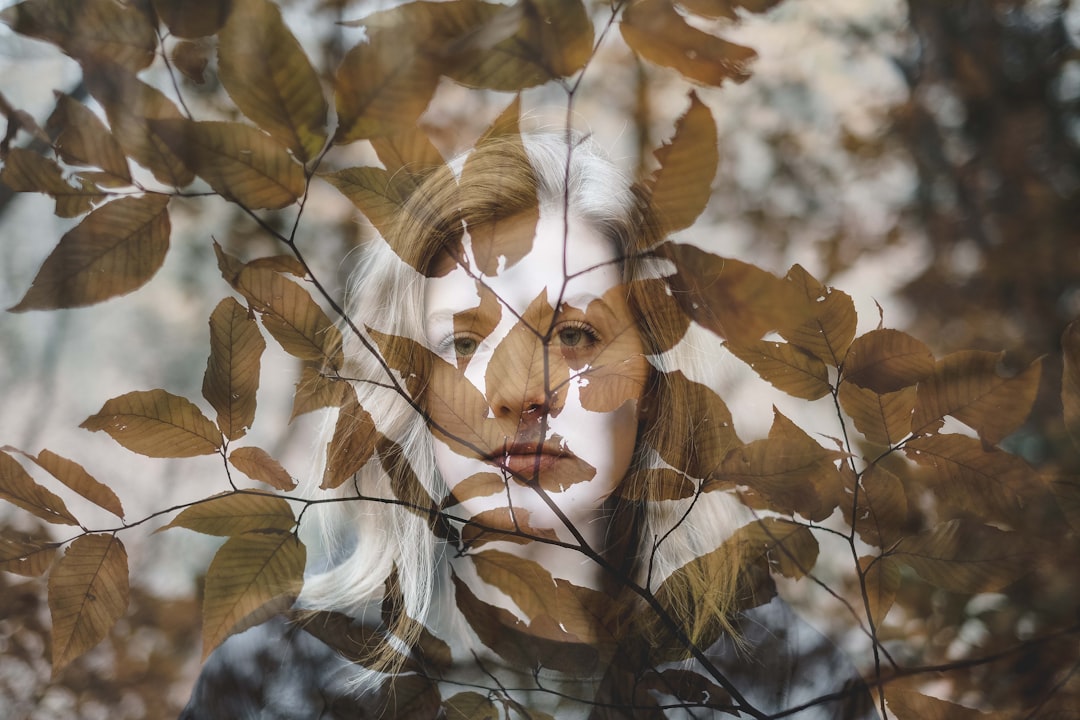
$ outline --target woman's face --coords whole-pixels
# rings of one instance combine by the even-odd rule
[[[468,230],[463,261],[438,267],[449,272],[426,280],[426,339],[439,365],[423,399],[433,421],[437,467],[465,515],[493,527],[551,530],[565,540],[570,536],[544,495],[577,527],[598,520],[596,512],[628,472],[636,440],[639,399],[649,371],[642,340],[628,304],[621,263],[612,242],[586,221],[555,210],[526,213]],[[460,417],[477,418],[471,423],[458,424]]]

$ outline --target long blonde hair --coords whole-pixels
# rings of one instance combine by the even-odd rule
[[[692,642],[716,621],[727,629],[741,567],[735,550],[720,574],[707,576],[686,563],[716,548],[735,525],[730,501],[714,492],[699,496],[692,512],[686,513],[690,500],[650,502],[646,469],[662,458],[678,469],[693,468],[696,450],[687,384],[671,382],[667,373],[693,362],[677,344],[684,327],[674,327],[663,309],[662,284],[637,282],[656,274],[656,266],[643,258],[662,238],[646,197],[587,139],[559,134],[530,134],[486,141],[469,155],[467,172],[435,171],[406,202],[389,237],[368,248],[352,277],[347,308],[354,323],[405,338],[424,338],[424,275],[440,252],[459,237],[463,229],[542,207],[561,209],[591,224],[611,240],[623,259],[629,302],[654,369],[645,397],[650,409],[639,430],[633,465],[616,499],[614,532],[629,536],[614,540],[626,553],[617,563],[619,572],[638,583],[656,583],[686,564],[664,596]],[[300,600],[307,610],[333,610],[358,615],[382,598],[384,582],[395,567],[402,598],[402,620],[388,629],[406,645],[414,642],[437,594],[441,545],[423,518],[397,505],[359,502],[313,507],[319,536],[314,544],[323,546],[325,567],[309,576]],[[360,404],[372,414],[380,431],[401,449],[394,456],[367,464],[355,477],[355,487],[368,496],[393,498],[384,468],[407,462],[430,496],[439,499],[448,493],[435,465],[432,440],[423,415],[398,393],[386,387],[385,369],[354,335],[346,341],[347,365],[341,375],[353,378]],[[373,656],[370,668],[395,671],[395,652]],[[398,498],[424,506],[425,498]]]

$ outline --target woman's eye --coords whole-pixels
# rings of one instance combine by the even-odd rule
[[[472,355],[476,352],[478,345],[477,341],[473,338],[469,337],[459,337],[454,339],[453,344],[455,355],[459,357],[467,357]]]
[[[587,328],[570,325],[562,328],[556,333],[561,347],[580,349],[594,344],[598,339],[596,335]]]

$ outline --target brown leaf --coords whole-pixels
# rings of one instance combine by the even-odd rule
[[[521,668],[547,668],[553,670],[578,674],[590,674],[597,668],[598,658],[597,649],[591,645],[573,642],[571,637],[563,635],[560,639],[553,641],[536,633],[542,629],[550,636],[558,636],[558,628],[551,623],[542,627],[533,627],[519,620],[506,609],[488,604],[478,599],[464,582],[452,573],[451,578],[454,585],[457,606],[482,643],[503,657],[513,666]]]
[[[936,363],[932,373],[918,385],[918,399],[912,425],[917,434],[931,432],[940,426],[945,416],[950,415],[971,427],[988,443],[996,444],[1018,427],[1028,415],[1038,389],[1041,370],[1041,360],[1037,360],[1019,373],[1011,376],[1002,375],[999,368],[1002,356],[994,353],[970,350],[952,353]]]
[[[948,701],[926,695],[910,690],[898,688],[890,685],[885,691],[886,700],[890,711],[896,716],[897,720],[1006,720],[1016,715],[1000,712],[983,712]]]
[[[488,7],[483,3],[462,4],[475,16],[470,28],[454,37],[449,36],[440,53],[448,63],[446,74],[458,82],[470,87],[512,92],[542,84],[552,79],[573,75],[585,66],[593,52],[593,26],[581,0],[521,0],[513,5]]]
[[[458,693],[444,700],[442,706],[446,720],[498,720],[502,716],[487,695],[472,691]]]
[[[162,390],[130,392],[107,401],[98,412],[85,420],[80,427],[93,431],[104,430],[115,440],[129,450],[151,457],[167,458],[190,457],[218,452],[222,443],[222,436],[216,426],[190,401]]]
[[[296,384],[290,421],[303,414],[325,408],[338,407],[343,403],[348,386],[345,381],[324,375],[319,369],[311,365],[305,365],[302,370],[300,379]]]
[[[210,334],[210,351],[202,386],[202,395],[217,412],[217,425],[228,440],[236,440],[244,436],[254,420],[256,407],[256,394],[259,386],[261,356],[265,348],[265,342],[254,319],[241,304],[231,297],[220,301],[209,318]]]
[[[3,527],[0,531],[0,571],[12,573],[27,577],[37,577],[43,575],[52,565],[61,543],[41,541]]]
[[[532,208],[505,219],[486,222],[467,228],[472,240],[472,249],[478,271],[487,276],[498,277],[501,268],[509,268],[526,256],[532,249],[535,238],[535,230],[540,214],[539,208]],[[490,158],[477,153],[466,161],[462,174],[462,184],[467,187],[474,186],[475,180],[470,183],[469,176],[488,177],[496,170],[490,162],[503,162],[498,158]],[[541,334],[550,326],[539,327]],[[445,252],[454,252],[448,248]]]
[[[793,285],[752,265],[708,253],[691,245],[666,242],[656,250],[656,254],[675,263],[677,273],[667,278],[673,294],[686,314],[699,324],[727,340],[742,344],[757,341],[768,332],[798,325],[805,319],[805,303]]]
[[[708,386],[691,381],[680,370],[663,374],[663,381],[677,387],[671,392],[674,396],[687,398],[690,405],[687,409],[688,416],[694,419],[695,426],[693,436],[685,438],[685,445],[678,448],[657,448],[664,461],[693,478],[703,479],[715,472],[730,452],[743,445],[735,431],[731,413],[721,398]],[[688,454],[686,445],[690,445],[689,462],[685,459]]]
[[[856,332],[857,317],[852,299],[841,291],[826,287],[810,275],[799,265],[793,265],[786,277],[802,294],[809,309],[810,317],[800,325],[780,330],[781,336],[797,347],[817,357],[827,364],[838,368],[842,365]]]
[[[455,486],[452,494],[447,497],[443,504],[444,509],[449,508],[472,499],[494,495],[506,491],[507,481],[502,475],[492,472],[477,473],[463,480]]]
[[[327,104],[318,75],[299,43],[283,21],[278,7],[267,0],[233,0],[233,8],[228,21],[219,36],[219,79],[239,109],[260,127],[290,149],[299,162],[305,163],[316,157],[326,143]]]
[[[398,33],[370,31],[368,41],[359,44],[347,53],[337,71],[335,85],[335,99],[338,121],[334,143],[343,144],[396,132],[401,128],[413,126],[428,104],[438,83],[440,68],[427,54],[415,51]]]
[[[888,554],[897,561],[912,568],[928,583],[951,591],[971,594],[985,592],[995,592],[1014,582],[1031,570],[1032,552],[1027,548],[1021,533],[1001,531],[993,527],[962,519],[942,523],[927,531],[903,538]]]
[[[452,450],[467,457],[483,458],[505,444],[507,437],[499,423],[488,417],[490,409],[487,398],[471,383],[467,381],[458,369],[410,338],[387,335],[368,329],[389,365],[400,373],[412,398],[422,402],[435,437],[447,443]]]
[[[383,237],[392,237],[392,227],[397,215],[404,205],[412,189],[412,185],[408,176],[392,175],[382,168],[370,167],[353,167],[334,172],[318,174],[336,188],[357,207]]]
[[[268,531],[287,532],[293,529],[297,524],[289,503],[283,498],[272,494],[255,492],[229,492],[199,502],[184,509],[172,522],[160,529],[179,527],[209,535],[230,537],[257,531]]]
[[[600,298],[589,303],[582,316],[572,307],[564,304],[560,314],[562,321],[581,320],[600,332],[601,340],[591,352],[583,353],[561,347],[561,354],[574,372],[578,384],[582,407],[592,412],[611,412],[621,407],[628,401],[639,401],[644,394],[652,369],[646,358],[646,353],[636,317],[628,309],[621,310],[629,289],[622,284],[613,287]],[[562,361],[548,360],[549,369],[558,368],[561,373]]]
[[[50,574],[48,585],[48,601],[52,622],[52,664],[54,676],[71,662],[101,641],[127,609],[129,594],[128,568],[127,555],[123,545],[115,535],[91,534],[76,539],[57,563]]]
[[[774,408],[774,421],[767,439],[755,441],[733,452],[723,461],[718,472],[705,482],[704,491],[737,489],[741,500],[750,507],[770,510],[788,515],[799,514],[813,521],[821,521],[828,517],[842,500],[842,479],[835,462],[845,457],[842,453],[824,448]]]
[[[810,528],[802,524],[776,518],[765,517],[750,523],[737,530],[729,541],[748,544],[747,554],[750,558],[761,554],[766,557],[772,570],[790,578],[798,579],[810,572],[815,566],[819,551],[818,543]]]
[[[306,560],[306,550],[294,534],[281,531],[246,532],[230,538],[217,552],[207,571],[203,609],[203,659],[230,635],[258,624],[291,607],[303,582],[303,572]]]
[[[184,40],[175,44],[172,50],[171,59],[173,64],[188,80],[197,85],[203,85],[206,81],[205,72],[209,64],[212,48],[207,42]]]
[[[910,386],[893,392],[880,394],[872,390],[848,382],[840,384],[838,398],[842,408],[852,419],[857,429],[872,443],[893,447],[910,434],[913,412],[916,401],[916,388]]]
[[[153,0],[154,9],[160,18],[166,25],[172,35],[182,38],[198,38],[215,34],[224,24],[232,6],[232,0]]]
[[[890,329],[879,329],[862,335],[853,341],[845,358],[841,374],[842,380],[882,394],[896,391],[915,384],[934,371],[934,357],[925,344],[906,333]]]
[[[133,73],[114,65],[92,65],[84,68],[84,81],[90,93],[104,108],[115,138],[127,156],[150,171],[158,181],[176,188],[187,186],[194,180],[194,174],[177,154],[151,129],[150,121],[163,119],[180,120],[183,116],[174,103],[158,90],[139,80]]]
[[[876,628],[880,628],[885,618],[893,604],[900,586],[901,576],[899,564],[889,556],[876,557],[872,556],[862,556],[858,560],[863,579],[870,616]]]
[[[281,465],[263,449],[256,447],[240,447],[232,451],[229,456],[229,462],[235,467],[252,479],[265,483],[279,490],[289,491],[295,488],[297,483]]]
[[[326,364],[334,369],[340,369],[344,362],[341,334],[306,290],[274,270],[249,264],[241,271],[236,284],[237,289],[248,299],[254,309],[261,314],[263,325],[288,353],[303,360]]]
[[[729,350],[767,381],[782,391],[795,397],[807,400],[816,400],[828,394],[831,390],[828,371],[824,363],[818,358],[808,354],[790,343],[760,340],[742,344],[730,342],[726,343]]]
[[[870,466],[859,479],[858,496],[851,501],[841,502],[840,506],[847,523],[858,532],[861,538],[870,545],[884,548],[891,545],[903,535],[908,515],[908,502],[903,483],[896,475],[880,465],[876,464]],[[845,475],[849,493],[854,493],[854,488],[849,486],[853,475]]]
[[[377,441],[381,438],[370,414],[359,405],[355,391],[350,387],[346,388],[335,427],[335,431],[326,449],[326,464],[321,485],[321,489],[333,489],[338,487],[350,478],[369,461],[375,450]]]
[[[636,0],[624,11],[620,27],[623,38],[638,55],[654,63],[675,69],[688,79],[708,85],[721,86],[726,79],[743,83],[749,76],[749,65],[757,54],[749,48],[732,43],[694,28],[678,13],[670,0]]]
[[[437,518],[437,504],[417,477],[403,449],[396,443],[380,435],[376,446],[381,464],[390,480],[390,487],[395,497],[408,505],[409,509],[433,524]]]
[[[419,622],[405,614],[404,609],[405,600],[401,590],[397,566],[393,565],[391,571],[384,582],[383,598],[380,609],[383,625],[396,631],[399,627],[415,634],[416,639],[413,650],[417,652],[429,668],[449,669],[453,664],[452,651],[448,644],[434,635]]]
[[[279,209],[295,203],[305,192],[306,182],[303,167],[293,159],[278,141],[255,128],[239,123],[215,121],[182,120],[149,120],[150,128],[185,164],[189,169],[207,182],[217,193],[250,209]]]
[[[0,19],[18,33],[56,44],[67,54],[79,61],[108,61],[135,71],[143,69],[152,63],[157,45],[155,30],[138,4],[117,3],[110,0],[82,0],[75,2],[64,0],[27,0],[0,12]]]
[[[70,96],[56,92],[57,101],[55,109],[46,124],[46,128],[55,136],[54,144],[63,159],[69,164],[84,165],[100,168],[103,172],[111,176],[119,183],[130,184],[131,177],[126,157],[119,144],[101,120],[87,107]]]
[[[924,467],[936,469],[938,473],[929,483],[932,490],[941,501],[963,512],[973,512],[985,520],[995,519],[1008,523],[1015,522],[1024,508],[1041,496],[1045,488],[1036,471],[1021,458],[991,447],[987,447],[978,439],[956,434],[936,434],[911,440],[903,447],[908,457]]]
[[[414,126],[399,130],[392,134],[372,138],[371,144],[387,173],[396,178],[404,174],[408,187],[415,189],[425,177],[432,172],[445,166],[445,161],[426,133],[418,126]]]
[[[90,210],[94,202],[102,200],[106,197],[94,184],[82,184],[77,188],[64,179],[60,166],[52,160],[31,151],[19,148],[12,148],[5,158],[4,166],[0,171],[0,183],[17,192],[39,192],[50,195],[56,201],[56,214],[61,217],[75,217]]]
[[[553,530],[546,528],[535,528],[529,524],[530,514],[526,509],[518,508],[501,507],[476,513],[461,530],[461,537],[465,546],[473,550],[487,543],[502,541],[522,545],[532,542],[536,539],[558,541],[558,536]]]
[[[399,673],[388,681],[386,693],[386,704],[377,716],[404,720],[425,720],[438,717],[442,699],[436,682],[423,674]]]
[[[168,248],[171,227],[167,210],[168,196],[145,195],[120,199],[96,209],[74,228],[66,233],[44,262],[31,287],[11,312],[22,312],[27,310],[82,307],[133,291],[147,282],[161,266]]]
[[[33,460],[41,467],[69,488],[81,496],[120,518],[124,517],[123,507],[119,499],[111,488],[92,477],[81,465],[47,450],[42,450]]]
[[[1066,328],[1062,335],[1061,342],[1063,353],[1063,368],[1061,396],[1064,412],[1065,426],[1075,446],[1080,450],[1080,320],[1074,320]]]
[[[40,518],[52,523],[76,526],[80,524],[67,508],[62,499],[35,482],[22,466],[13,458],[4,452],[0,452],[0,498],[8,501]]]
[[[711,195],[711,186],[719,161],[717,128],[711,112],[698,98],[696,92],[690,91],[690,108],[676,121],[674,137],[654,152],[660,167],[645,182],[651,204],[666,234],[690,227],[704,210]]]
[[[610,599],[603,593],[556,579],[538,563],[499,550],[486,550],[469,555],[482,581],[506,593],[527,618],[537,634],[555,641],[586,642],[595,645],[611,645],[616,641],[610,626]],[[550,626],[533,622],[540,618],[557,621],[558,625]],[[554,632],[545,634],[554,628]]]
[[[1050,480],[1050,488],[1059,508],[1069,525],[1075,530],[1080,530],[1080,478],[1072,477],[1055,477]]]

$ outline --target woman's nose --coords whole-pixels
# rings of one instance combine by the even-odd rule
[[[536,419],[551,410],[556,396],[556,386],[550,361],[545,359],[545,345],[535,332],[519,323],[496,348],[486,369],[485,382],[489,406],[496,417],[503,420]]]

